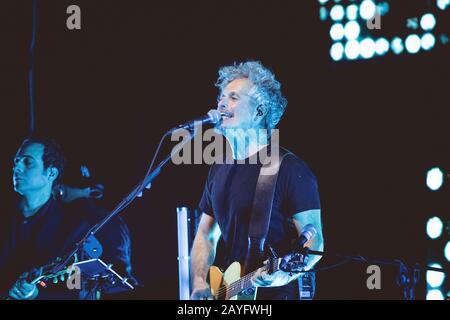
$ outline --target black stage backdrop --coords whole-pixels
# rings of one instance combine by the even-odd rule
[[[60,142],[70,161],[69,179],[76,176],[76,167],[85,163],[90,169],[94,180],[106,184],[106,196],[102,204],[111,209],[144,174],[162,133],[167,129],[204,113],[215,106],[217,93],[214,84],[219,66],[250,59],[260,60],[274,71],[289,102],[288,108],[280,124],[281,144],[296,153],[308,163],[318,177],[320,190],[326,251],[366,255],[371,257],[423,262],[426,257],[425,221],[436,210],[443,210],[444,195],[431,197],[425,186],[425,173],[430,166],[439,165],[448,172],[449,154],[448,50],[442,48],[415,55],[388,56],[373,60],[335,63],[329,57],[329,26],[319,20],[319,4],[315,1],[86,1],[38,1],[35,69],[36,128],[39,133],[54,137]],[[208,169],[206,165],[170,166],[164,169],[151,190],[122,213],[132,233],[134,273],[145,286],[129,297],[140,299],[178,299],[176,206],[197,207]],[[28,108],[27,75],[30,60],[28,52],[31,35],[32,1],[2,1],[0,13],[0,39],[1,173],[2,211],[10,210],[5,201],[11,197],[11,159],[19,143],[28,133]],[[366,286],[366,264],[349,263],[340,267],[318,273],[317,299],[400,299],[403,295],[395,283],[396,268],[383,267],[382,290],[369,291]],[[81,7],[83,29],[73,32],[66,28],[66,8],[73,3]],[[324,267],[337,261],[327,257],[320,264]],[[418,294],[423,299],[425,286],[422,280]],[[163,150],[170,151],[168,142]]]

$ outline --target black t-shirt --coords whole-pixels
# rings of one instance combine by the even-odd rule
[[[215,164],[211,166],[199,206],[201,211],[215,218],[221,230],[223,242],[223,255],[222,260],[216,259],[221,267],[225,268],[234,261],[244,262],[246,257],[248,244],[248,227],[251,215],[256,185],[260,170],[262,164]],[[298,236],[292,220],[293,215],[300,212],[313,209],[320,209],[320,204],[317,181],[313,173],[305,163],[293,154],[289,154],[282,162],[277,181],[270,224],[266,242],[272,246],[279,255],[287,253],[291,240]]]

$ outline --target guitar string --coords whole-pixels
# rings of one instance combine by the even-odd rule
[[[231,297],[239,293],[243,290],[240,284],[240,283],[248,281],[250,281],[253,276],[257,271],[258,270],[255,270],[229,285],[230,286],[223,286],[219,288],[216,294],[219,297],[224,295],[226,299],[226,294],[227,292],[239,290],[236,294],[232,295]],[[276,266],[274,271],[275,271],[279,270],[278,266]]]

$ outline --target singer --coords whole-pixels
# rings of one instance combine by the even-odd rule
[[[303,228],[309,224],[318,232],[304,244],[315,250],[323,250],[324,246],[318,188],[316,178],[305,162],[291,153],[287,154],[279,167],[277,179],[273,183],[273,199],[269,206],[268,230],[256,253],[249,235],[250,226],[254,225],[253,214],[256,202],[264,201],[263,193],[257,188],[262,166],[262,161],[251,162],[247,160],[261,157],[262,151],[274,146],[271,139],[272,133],[284,113],[287,103],[281,92],[281,85],[275,78],[274,74],[259,62],[249,61],[243,63],[222,67],[216,84],[220,92],[217,108],[220,113],[225,112],[233,116],[224,119],[216,125],[216,129],[225,137],[231,146],[234,163],[220,164],[216,163],[211,166],[200,202],[199,207],[203,212],[191,253],[193,291],[190,299],[213,299],[217,297],[207,280],[209,268],[213,263],[224,269],[237,260],[243,267],[242,276],[256,270],[251,281],[257,292],[256,298],[273,300],[284,299],[300,299],[298,279],[301,274],[294,274],[282,271],[270,273],[263,266],[264,259],[258,261],[254,256],[260,257],[270,247],[280,256],[291,253],[299,243]],[[309,270],[317,263],[320,257],[310,256],[303,270]],[[255,130],[261,134],[255,135]]]

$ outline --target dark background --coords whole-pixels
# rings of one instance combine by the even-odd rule
[[[448,213],[448,186],[438,193],[430,193],[425,187],[425,173],[429,167],[437,165],[449,172],[449,133],[448,46],[437,45],[432,51],[396,56],[391,53],[384,57],[363,61],[334,63],[330,57],[329,22],[319,21],[319,4],[315,1],[86,1],[38,1],[35,59],[35,95],[37,132],[58,139],[71,162],[66,182],[79,183],[76,167],[85,163],[90,169],[94,180],[106,184],[106,197],[102,204],[111,209],[141,179],[163,132],[173,126],[200,115],[215,106],[217,92],[214,85],[219,66],[250,59],[260,60],[274,71],[289,102],[288,108],[280,124],[281,144],[296,153],[309,164],[319,180],[326,250],[386,259],[401,258],[407,261],[425,262],[428,243],[425,238],[425,222],[430,215]],[[129,297],[143,299],[178,299],[176,207],[183,205],[196,208],[208,169],[206,165],[175,166],[170,164],[157,179],[152,189],[122,213],[133,235],[133,262],[135,274],[145,286]],[[32,27],[32,1],[2,1],[0,17],[0,36],[1,188],[4,199],[11,198],[11,159],[21,141],[28,133],[29,118],[28,113],[27,73],[30,63],[29,47]],[[395,284],[396,267],[382,267],[382,291],[369,291],[366,286],[366,264],[349,263],[338,268],[318,273],[317,299],[401,299],[401,291]],[[385,33],[405,31],[406,17],[421,15],[426,9],[426,1],[391,1],[391,11],[386,18]],[[66,28],[66,7],[72,4],[80,5],[82,14],[82,30],[71,31]],[[319,265],[324,266],[334,263],[336,259],[326,258]],[[418,293],[422,299],[425,294],[423,280]],[[170,150],[171,143],[166,143],[165,151]]]

